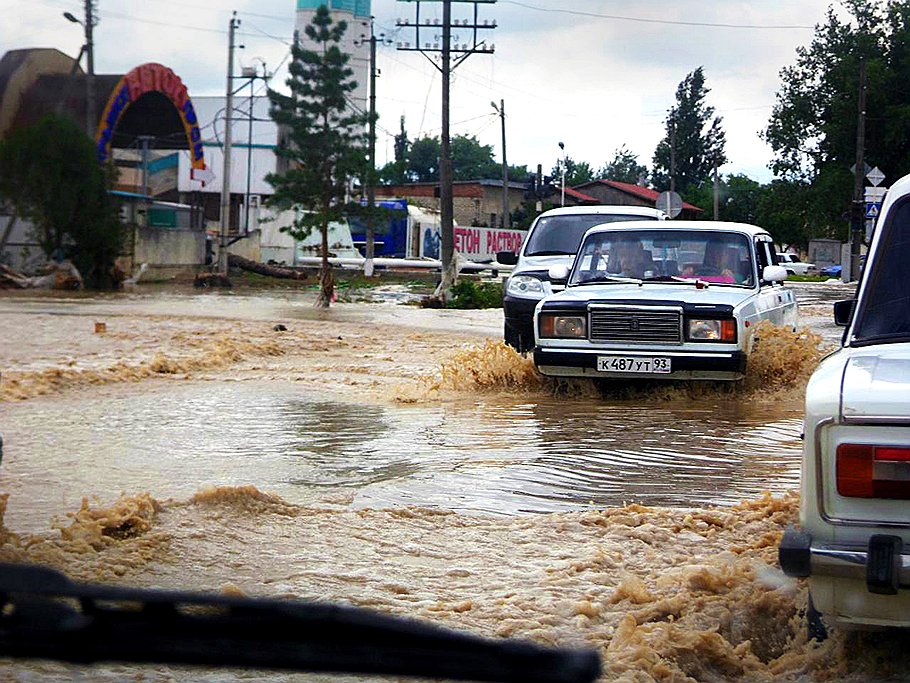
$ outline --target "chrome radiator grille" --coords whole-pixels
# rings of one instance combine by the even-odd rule
[[[681,310],[665,309],[652,310],[637,308],[605,308],[590,309],[590,341],[598,341],[682,343]]]

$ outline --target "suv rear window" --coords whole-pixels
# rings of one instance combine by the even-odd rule
[[[867,343],[910,340],[910,289],[907,285],[906,274],[907,264],[910,260],[910,199],[891,211],[883,227],[881,236],[855,321],[852,339],[861,345]]]
[[[525,256],[554,255],[574,255],[577,251],[582,238],[587,230],[597,225],[622,221],[656,220],[656,217],[636,215],[610,214],[581,214],[544,217],[539,220],[528,240],[524,252]]]

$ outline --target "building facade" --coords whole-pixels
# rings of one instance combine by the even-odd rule
[[[351,101],[357,111],[365,113],[368,109],[368,93],[369,77],[371,0],[298,0],[295,21],[295,32],[299,46],[305,49],[316,50],[319,46],[311,41],[306,35],[305,29],[311,22],[319,5],[327,5],[335,22],[344,21],[348,24],[340,46],[341,51],[350,55],[349,66],[353,71],[353,79],[357,84],[357,88],[350,95]]]

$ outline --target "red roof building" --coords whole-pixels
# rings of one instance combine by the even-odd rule
[[[657,198],[660,193],[655,190],[638,185],[605,179],[600,179],[576,185],[573,189],[595,199],[595,203],[601,204],[655,207]],[[704,210],[700,208],[684,201],[680,219],[696,219]]]

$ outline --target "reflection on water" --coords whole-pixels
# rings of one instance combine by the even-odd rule
[[[0,481],[13,494],[7,520],[19,530],[46,523],[48,515],[76,507],[83,495],[109,500],[122,492],[148,491],[158,498],[186,498],[204,485],[253,484],[297,504],[318,501],[327,489],[347,491],[358,507],[433,506],[468,512],[511,513],[613,506],[632,501],[653,505],[689,506],[732,503],[767,490],[778,492],[798,486],[800,407],[767,406],[754,399],[747,405],[728,398],[686,402],[617,402],[539,398],[518,404],[504,396],[455,403],[403,407],[311,400],[286,382],[205,382],[114,387],[106,397],[73,396],[3,407],[2,425],[7,448]]]

